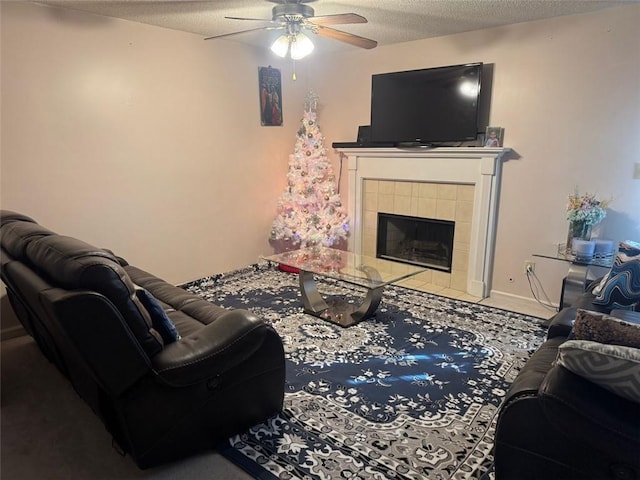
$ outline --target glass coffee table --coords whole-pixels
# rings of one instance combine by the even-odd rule
[[[264,257],[266,260],[299,270],[299,281],[305,313],[347,327],[355,324],[374,315],[380,303],[385,286],[425,271],[424,267],[395,262],[325,247],[310,247]],[[361,304],[351,303],[339,296],[324,298],[318,290],[315,277],[325,277],[340,280],[366,289],[366,295]]]

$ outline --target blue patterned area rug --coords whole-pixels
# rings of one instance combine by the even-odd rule
[[[273,325],[283,339],[286,355],[286,389],[284,411],[268,421],[230,439],[220,452],[258,479],[420,479],[441,480],[490,478],[494,430],[498,408],[513,380],[530,355],[542,342],[545,331],[542,319],[394,286],[387,287],[376,317],[346,329],[303,313],[297,275],[279,271],[271,265],[264,263],[231,273],[200,279],[182,287],[224,307],[247,308]],[[359,301],[364,291],[342,282],[321,279],[318,288],[325,295],[341,295]]]

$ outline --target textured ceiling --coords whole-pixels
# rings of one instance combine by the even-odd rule
[[[587,12],[630,3],[638,3],[639,0],[389,0],[318,0],[307,3],[315,10],[315,16],[342,13],[356,13],[367,18],[369,23],[354,25],[340,25],[335,28],[375,40],[382,45],[440,36],[516,23]],[[214,36],[263,26],[269,23],[224,19],[226,15],[270,20],[272,8],[275,2],[262,0],[168,1],[43,0],[36,3],[59,6],[161,27],[193,33],[203,37]],[[251,32],[210,41],[235,41],[255,45],[267,45],[276,34],[272,31]],[[318,50],[322,51],[357,48],[332,40],[313,38]]]

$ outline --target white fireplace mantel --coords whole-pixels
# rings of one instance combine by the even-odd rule
[[[349,183],[348,202],[348,211],[352,224],[351,248],[358,253],[362,253],[362,236],[364,181],[368,179],[461,184],[474,185],[474,204],[472,217],[467,286],[467,293],[484,299],[489,294],[495,238],[497,205],[498,201],[502,159],[512,149],[506,148],[472,147],[440,147],[438,148],[340,148],[336,150],[348,158]]]

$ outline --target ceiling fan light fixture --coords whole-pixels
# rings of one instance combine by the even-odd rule
[[[271,51],[280,57],[285,57],[289,49],[289,43],[290,43],[288,35],[282,35],[277,38],[271,46]]]
[[[204,38],[208,40],[264,30],[285,30],[284,34],[271,44],[271,50],[277,55],[283,58],[289,54],[293,60],[301,59],[310,54],[314,49],[313,42],[305,35],[300,30],[305,29],[319,36],[343,42],[361,48],[369,49],[377,47],[376,41],[340,30],[334,29],[334,25],[367,23],[367,19],[355,13],[347,13],[315,16],[314,9],[306,5],[316,0],[267,0],[278,5],[272,8],[272,19],[252,18],[229,16],[225,16],[226,19],[235,20],[257,21],[270,24],[259,27]]]
[[[314,49],[314,45],[312,41],[305,34],[301,33],[297,33],[291,40],[291,45],[290,54],[292,59],[297,60],[301,59],[310,54]]]

